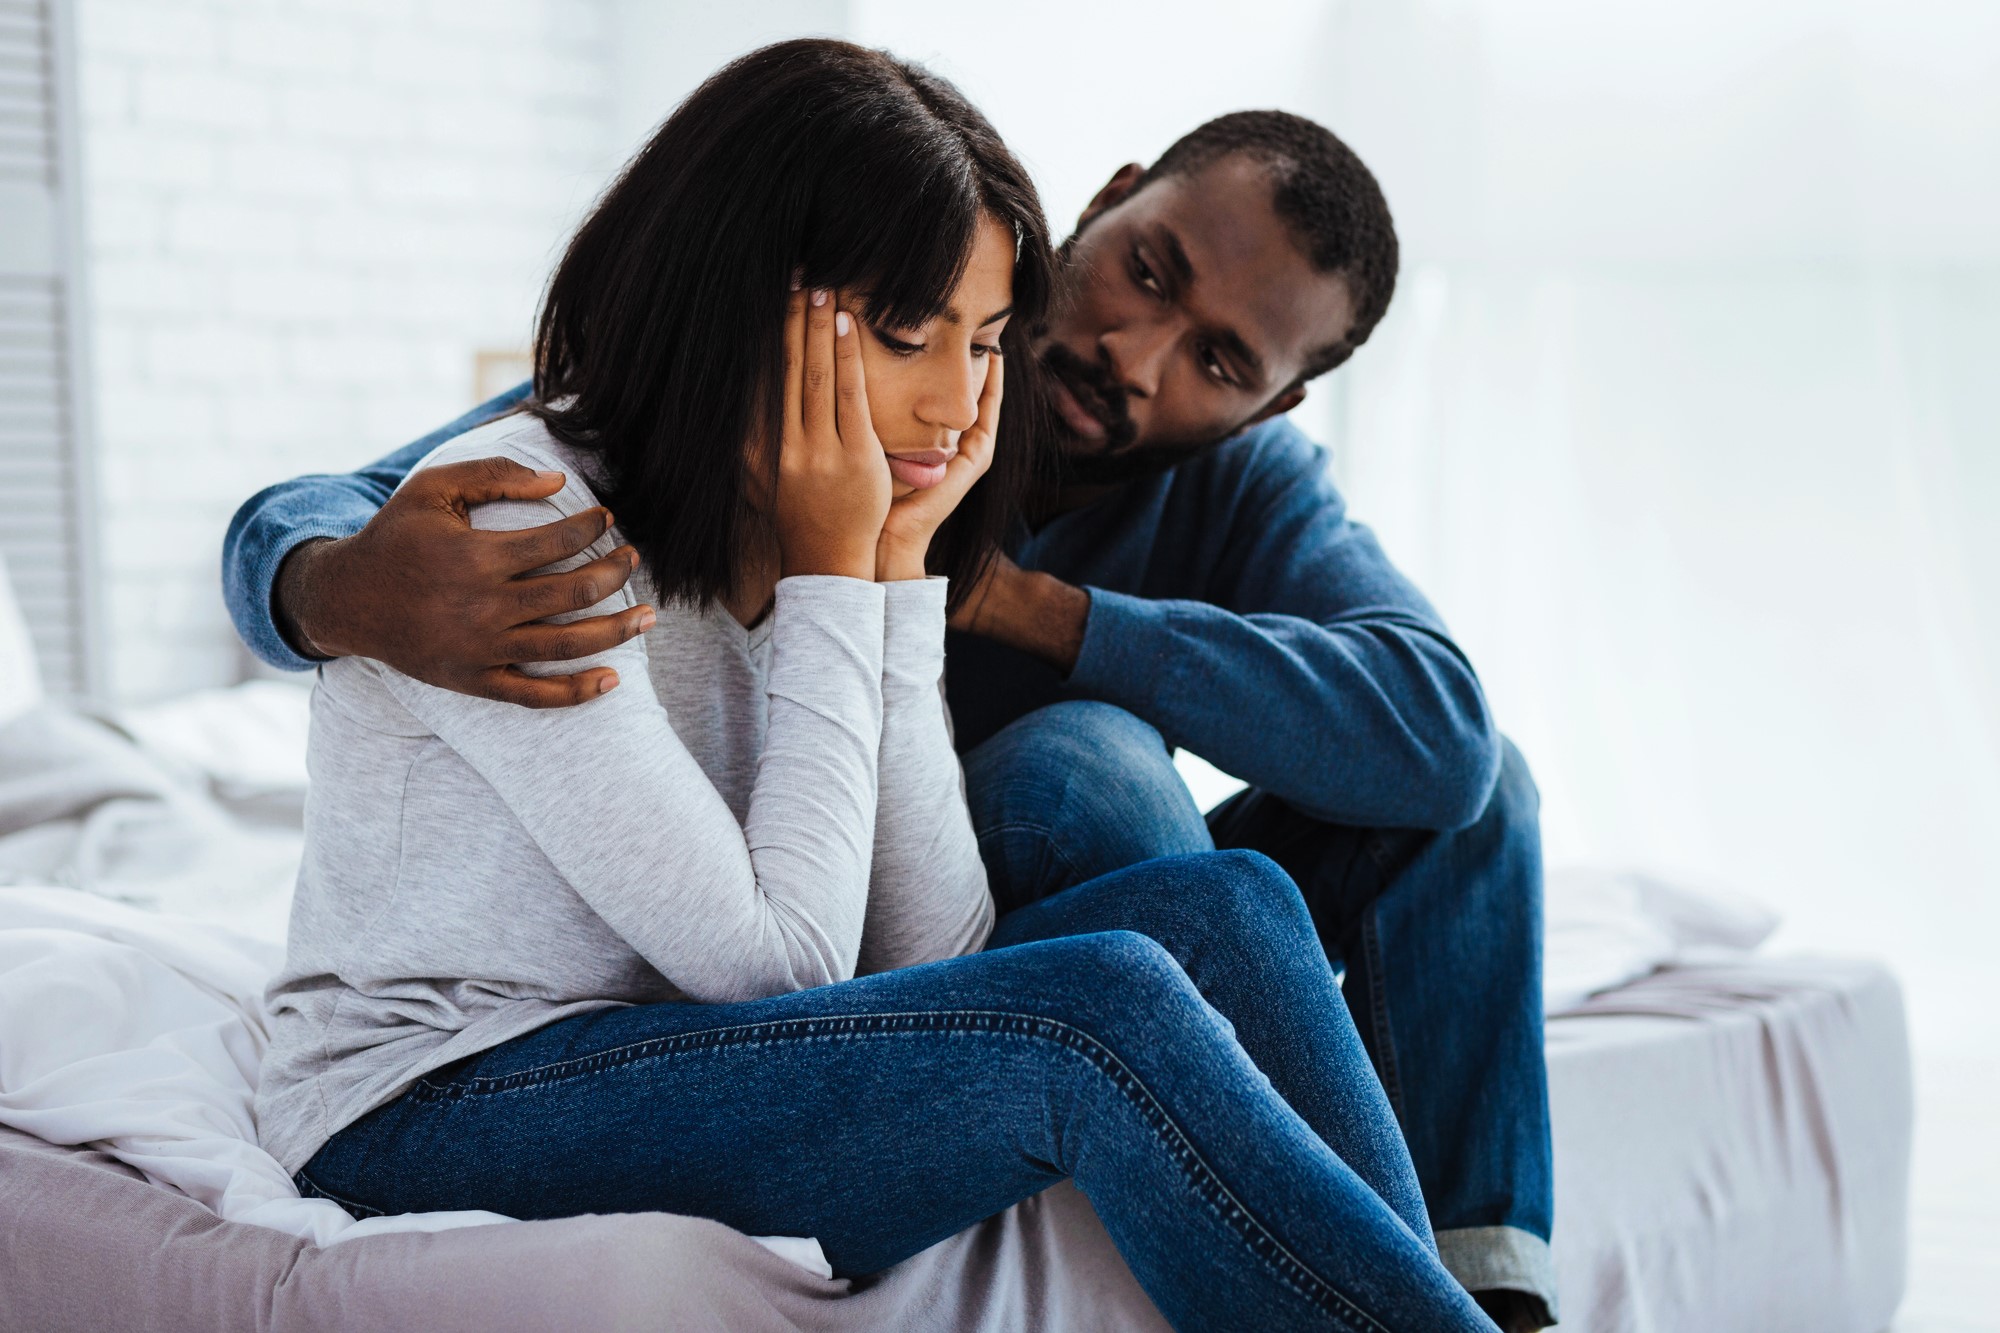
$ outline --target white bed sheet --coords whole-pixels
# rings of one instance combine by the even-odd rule
[[[1756,959],[1665,969],[1549,1021],[1547,1040],[1556,1168],[1555,1252],[1564,1328],[1590,1333],[1879,1333],[1888,1326],[1904,1289],[1908,1179],[1913,1123],[1910,1065],[1900,988],[1887,969],[1864,960]]]
[[[1559,871],[1549,878],[1545,987],[1557,1171],[1556,1251],[1565,1327],[1601,1333],[1661,1333],[1683,1329],[1878,1333],[1901,1294],[1911,1095],[1899,992],[1889,974],[1870,964],[1786,962],[1748,956],[1775,922],[1753,903],[1626,872]],[[196,697],[118,719],[119,732],[41,709],[0,727],[0,883],[60,870],[55,883],[239,928],[234,936],[65,890],[0,890],[0,1121],[56,1143],[93,1143],[228,1218],[258,1223],[323,1243],[384,1231],[503,1220],[482,1215],[354,1221],[330,1203],[302,1200],[250,1134],[249,1089],[263,1045],[255,998],[278,951],[296,846],[300,690],[268,685]],[[1058,1189],[1046,1214],[1076,1213],[1067,1248],[1096,1241],[1093,1284],[1115,1288],[1123,1327],[1152,1317],[1079,1196]],[[1045,1247],[1054,1231],[1030,1209],[940,1246],[980,1250],[1019,1230],[1015,1251]]]

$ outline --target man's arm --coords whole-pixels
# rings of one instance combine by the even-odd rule
[[[556,626],[534,624],[545,617],[595,604],[624,583],[637,562],[628,546],[570,572],[527,578],[522,575],[582,551],[611,525],[601,507],[523,533],[477,533],[467,518],[474,505],[505,499],[540,500],[560,489],[563,480],[500,458],[437,467],[398,492],[410,469],[438,445],[514,409],[529,393],[524,384],[352,475],[301,477],[260,491],[237,511],[224,542],[222,570],[226,602],[239,634],[258,657],[281,670],[304,670],[333,655],[372,657],[440,688],[536,707],[576,704],[616,685],[616,673],[606,668],[538,679],[516,669],[521,662],[570,660],[606,650],[640,632],[648,608]]]
[[[1368,529],[1350,521],[1317,451],[1288,427],[1277,427],[1253,448],[1177,483],[1204,486],[1199,523],[1176,504],[1170,556],[1189,596],[1159,599],[1067,584],[1045,573],[1001,567],[960,625],[1039,657],[1065,672],[1070,692],[1115,703],[1156,726],[1167,740],[1319,817],[1364,826],[1447,828],[1468,825],[1485,805],[1498,772],[1499,740],[1477,678],[1424,598],[1393,567]]]

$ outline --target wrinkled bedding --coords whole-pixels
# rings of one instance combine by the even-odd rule
[[[0,725],[0,887],[0,970],[0,1328],[728,1328],[1155,1329],[1163,1326],[1080,1193],[1061,1185],[855,1288],[829,1278],[815,1242],[750,1238],[708,1221],[654,1214],[524,1223],[470,1212],[355,1221],[330,1202],[303,1200],[255,1140],[249,1107],[265,1038],[258,996],[278,957],[299,836],[303,690],[258,684],[101,720],[40,706]],[[1910,1116],[1901,1002],[1893,977],[1871,963],[1775,961],[1750,956],[1776,922],[1753,903],[1623,872],[1574,871],[1550,877],[1545,987],[1557,1169],[1556,1259],[1567,1328],[1637,1333],[1688,1328],[1873,1332],[1900,1297]]]

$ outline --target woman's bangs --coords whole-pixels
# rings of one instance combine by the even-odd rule
[[[846,284],[866,293],[864,313],[872,323],[891,329],[913,329],[945,312],[971,259],[980,215],[979,199],[969,188],[948,191],[938,189],[910,192],[904,206],[874,218],[858,237],[853,267],[856,277]]]

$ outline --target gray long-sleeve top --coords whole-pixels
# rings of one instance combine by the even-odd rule
[[[617,1003],[750,1000],[976,950],[990,931],[993,913],[940,697],[946,590],[940,579],[878,585],[834,576],[782,579],[772,613],[747,630],[721,608],[664,607],[650,632],[588,662],[618,669],[620,688],[579,708],[533,711],[436,689],[368,659],[343,659],[324,665],[314,694],[306,839],[284,968],[268,991],[272,1038],[256,1108],[264,1146],[294,1172],[335,1132],[399,1094],[422,1074],[577,1012]],[[482,505],[472,518],[479,528],[520,529],[592,507],[592,460],[555,443],[537,421],[507,417],[443,445],[424,465],[499,455],[570,477],[551,501]],[[616,610],[652,598],[643,576],[582,616]],[[623,541],[615,529],[560,569],[602,556]]]

